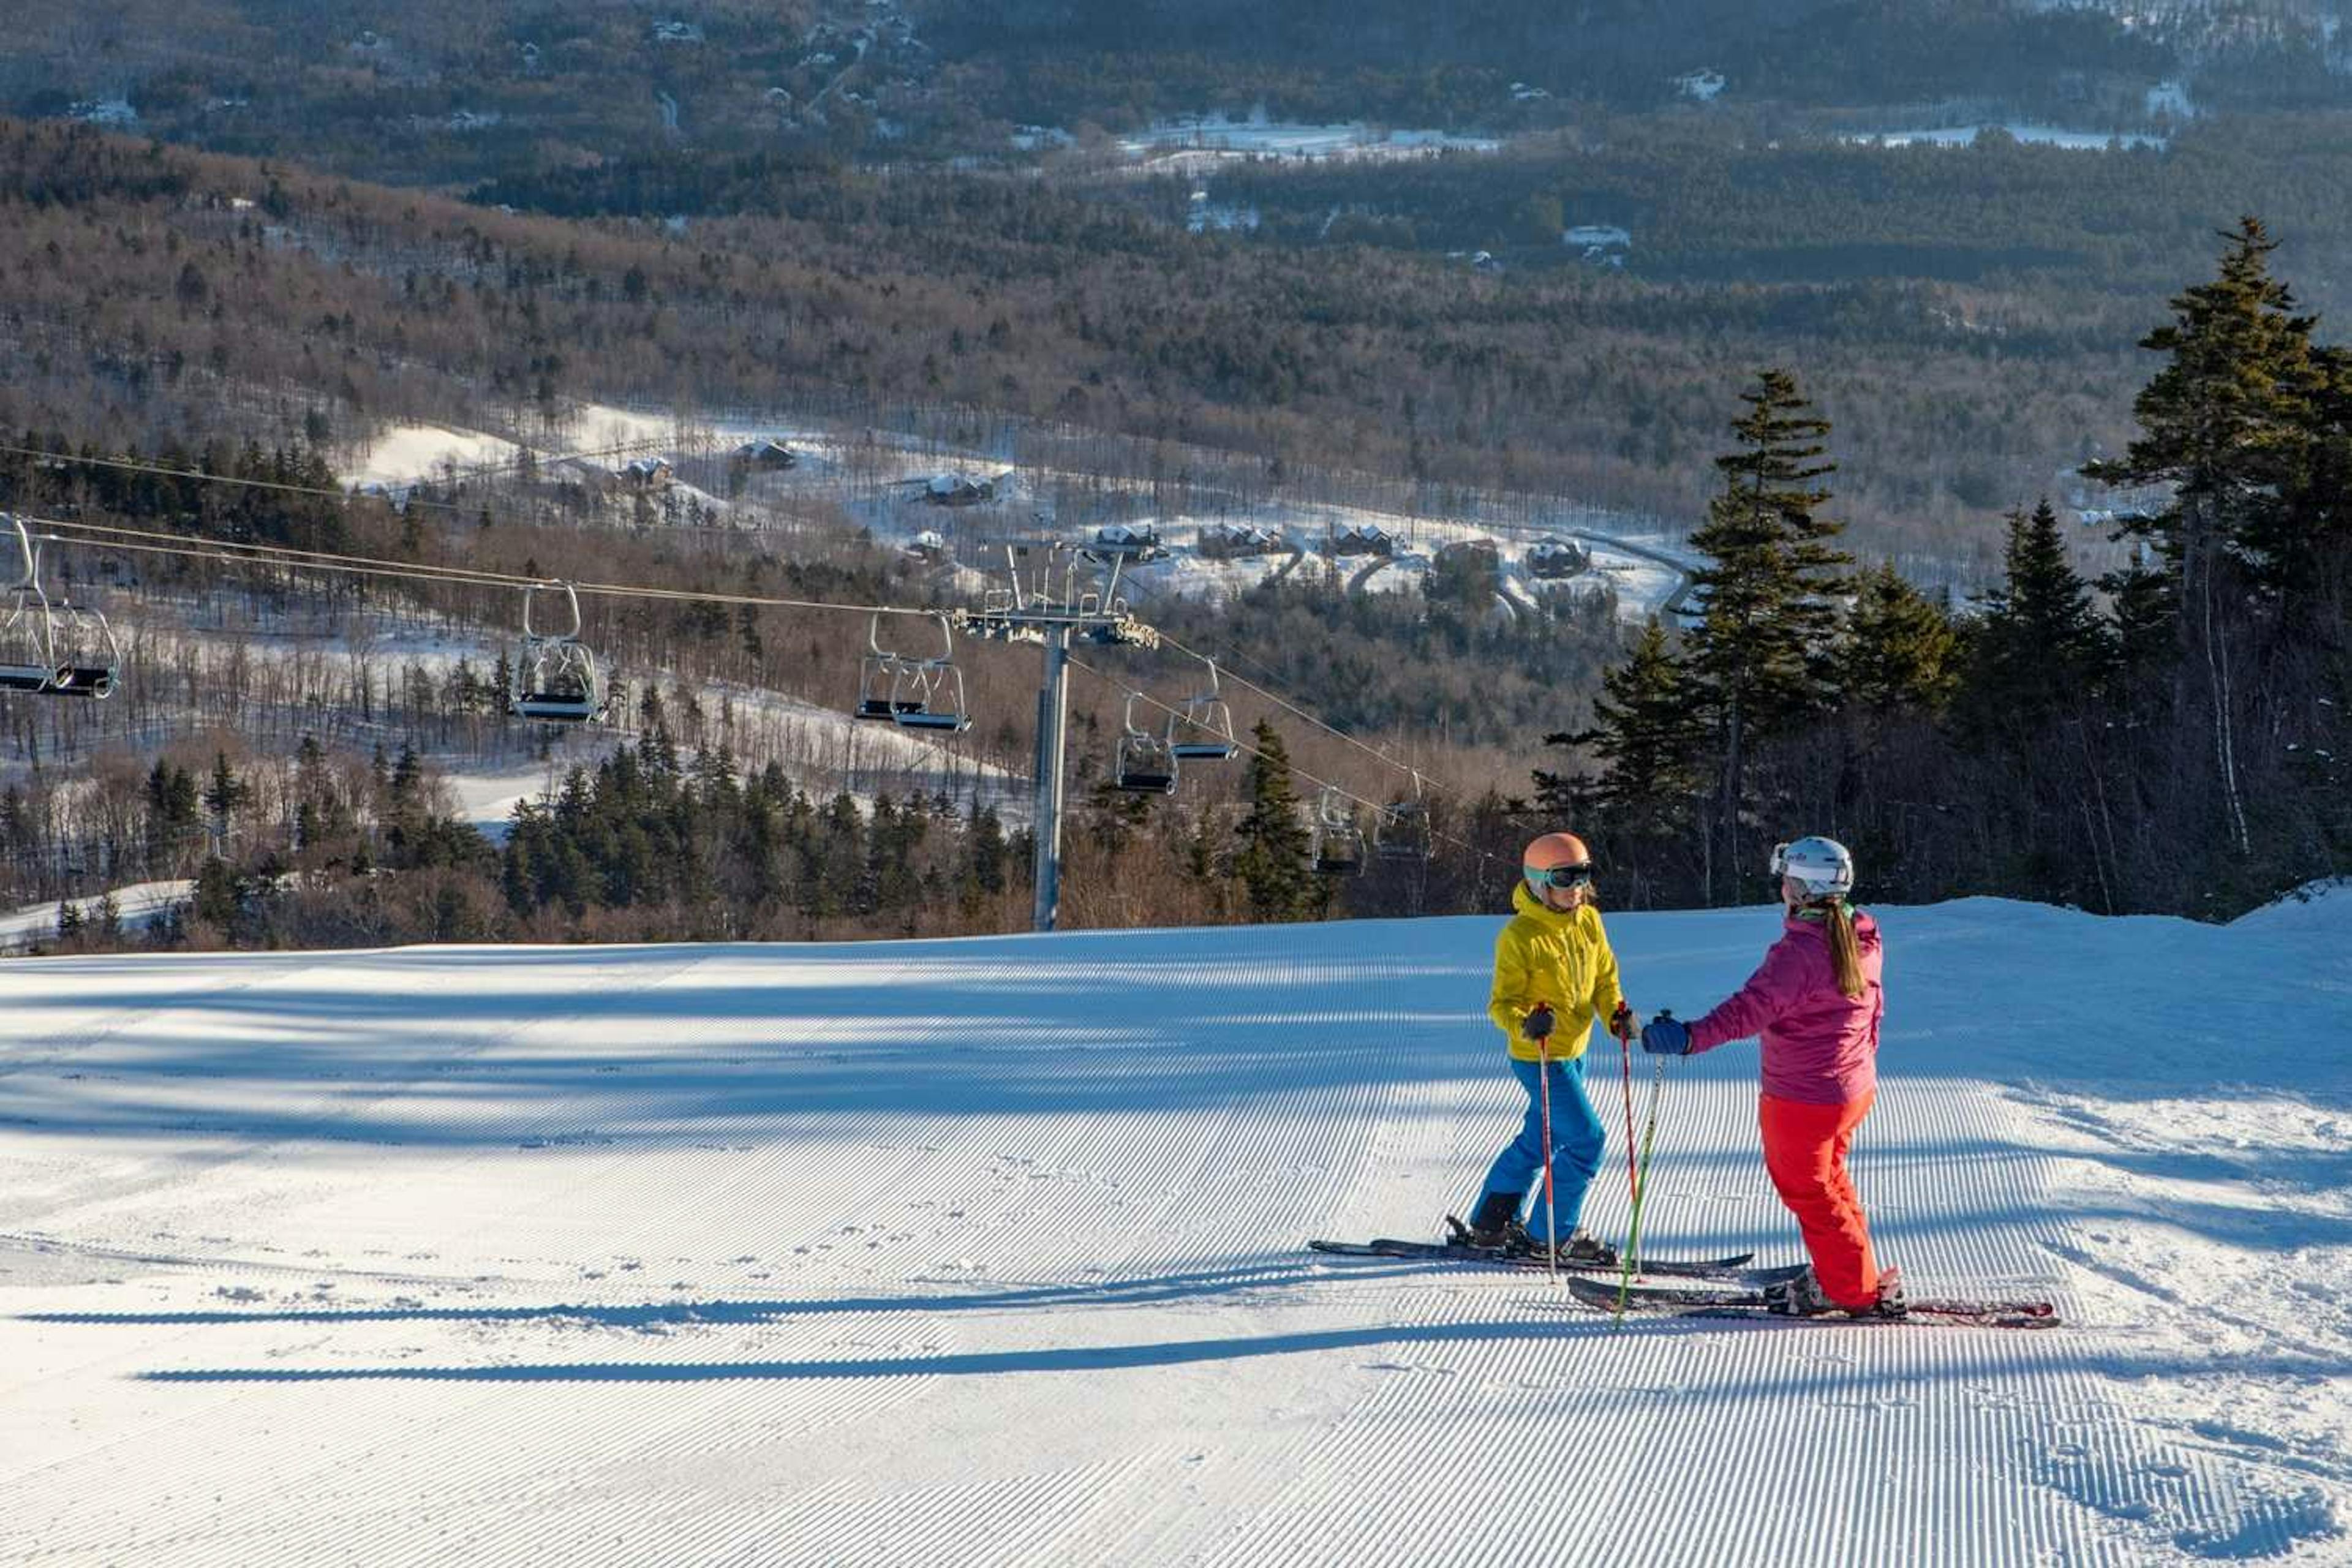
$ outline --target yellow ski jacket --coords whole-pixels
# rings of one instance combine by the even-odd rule
[[[1520,1032],[1525,1016],[1539,1002],[1549,1002],[1556,1018],[1549,1052],[1553,1059],[1572,1059],[1586,1051],[1593,1022],[1609,1018],[1622,1000],[1617,964],[1597,910],[1588,904],[1570,912],[1556,911],[1543,905],[1522,882],[1514,888],[1515,915],[1498,933],[1489,1016],[1507,1037],[1510,1056],[1531,1062],[1542,1058],[1537,1044]]]

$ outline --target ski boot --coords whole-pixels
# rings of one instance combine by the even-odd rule
[[[1485,1193],[1467,1226],[1456,1231],[1455,1242],[1483,1250],[1515,1256],[1533,1250],[1539,1245],[1531,1237],[1517,1216],[1525,1194]]]
[[[1809,1265],[1798,1274],[1764,1285],[1763,1293],[1768,1309],[1775,1313],[1801,1317],[1819,1316],[1840,1310],[1822,1292],[1812,1269]]]
[[[1618,1267],[1622,1260],[1617,1249],[1592,1235],[1588,1229],[1579,1226],[1568,1237],[1562,1239],[1557,1248],[1557,1259],[1562,1266],[1605,1268]],[[1533,1257],[1543,1259],[1549,1254],[1542,1238],[1537,1237],[1531,1242]]]
[[[1826,1297],[1810,1266],[1803,1271],[1785,1280],[1777,1280],[1764,1286],[1764,1296],[1771,1311],[1794,1316],[1817,1316],[1841,1312],[1854,1318],[1901,1318],[1907,1315],[1907,1307],[1898,1268],[1890,1268],[1881,1271],[1878,1294],[1873,1304],[1860,1308],[1845,1309]]]

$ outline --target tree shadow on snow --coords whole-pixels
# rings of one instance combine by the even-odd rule
[[[15,1321],[79,1325],[217,1326],[263,1323],[459,1322],[549,1322],[641,1330],[677,1326],[755,1324],[803,1317],[881,1313],[1001,1312],[1088,1306],[1120,1308],[1202,1300],[1318,1283],[1328,1277],[1321,1261],[1299,1258],[1116,1279],[1033,1285],[950,1294],[601,1304],[569,1303],[527,1306],[401,1306],[297,1308],[273,1310],[198,1310],[152,1312],[65,1311],[20,1314]],[[1348,1270],[1350,1278],[1376,1279],[1426,1274],[1410,1263],[1367,1259],[1373,1267]]]

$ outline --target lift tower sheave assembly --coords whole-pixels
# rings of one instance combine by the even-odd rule
[[[1006,584],[985,590],[981,609],[957,612],[958,626],[969,635],[1041,643],[1044,651],[1036,733],[1033,931],[1051,931],[1056,921],[1062,828],[1068,654],[1073,640],[1153,647],[1160,641],[1157,630],[1135,619],[1118,592],[1123,554],[1090,552],[1066,542],[1040,539],[1006,544]]]

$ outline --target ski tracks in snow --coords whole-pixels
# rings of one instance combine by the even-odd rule
[[[2229,1284],[2158,1254],[2140,1281],[2116,1277],[2117,1237],[2148,1215],[2084,1178],[2096,1149],[2126,1141],[2105,1102],[2048,1103],[1976,1077],[1964,1017],[1913,1008],[1853,1159],[1882,1250],[1924,1293],[2013,1288],[2056,1293],[2073,1326],[2054,1332],[1646,1319],[1616,1329],[1528,1273],[1306,1255],[1309,1235],[1433,1234],[1520,1114],[1482,1005],[1494,922],[1454,921],[826,947],[421,951],[282,961],[229,996],[202,960],[132,1006],[79,1014],[69,965],[10,968],[0,985],[76,1047],[18,1043],[33,1070],[2,1079],[0,1232],[1,1478],[0,1559],[18,1562],[551,1563],[1520,1563],[2119,1565],[2235,1557],[2320,1562],[2342,1544],[2341,1334],[2264,1344],[2284,1319],[2199,1312]],[[1655,1253],[1797,1253],[1757,1159],[1751,1047],[1667,1067],[1647,1240]],[[1754,912],[1612,919],[1643,997],[1735,984],[1759,948]],[[1603,1235],[1624,1228],[1622,1062],[1604,1037],[1587,1069],[1612,1142],[1585,1216]],[[2296,1203],[2323,1220],[2344,1195],[2322,1120],[2305,1128]],[[1933,962],[1937,911],[1906,911],[1917,963]],[[1633,1063],[1638,1126],[1653,1064]]]

